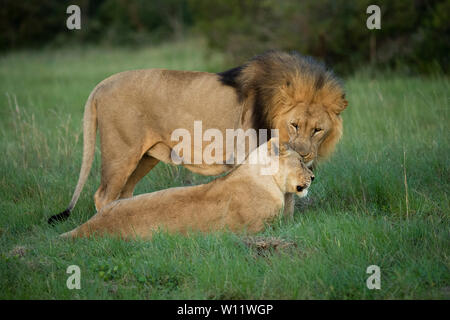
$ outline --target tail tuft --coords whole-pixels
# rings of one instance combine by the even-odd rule
[[[59,222],[62,222],[68,219],[70,215],[70,209],[66,209],[66,210],[56,215],[51,216],[48,220],[48,224],[50,224],[52,225]]]

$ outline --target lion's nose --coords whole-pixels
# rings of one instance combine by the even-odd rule
[[[314,181],[315,177],[313,174],[311,177],[311,182]]]

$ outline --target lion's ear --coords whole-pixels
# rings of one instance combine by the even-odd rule
[[[345,98],[345,93],[344,93],[341,98],[333,107],[333,111],[338,115],[343,111],[345,110],[348,105],[348,101]]]

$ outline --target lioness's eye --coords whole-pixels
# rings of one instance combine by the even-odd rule
[[[313,131],[313,135],[317,134],[319,132],[323,130],[320,128],[315,128]]]
[[[292,125],[297,131],[298,127],[298,124],[296,123],[291,123],[291,127]]]

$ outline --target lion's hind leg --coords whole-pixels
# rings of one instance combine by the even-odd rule
[[[158,164],[159,160],[151,156],[144,155],[139,162],[135,170],[130,176],[127,181],[119,197],[120,198],[127,198],[132,197],[136,184],[151,170]]]
[[[136,154],[133,156],[132,154],[121,158],[109,158],[105,161],[102,164],[101,184],[94,196],[96,210],[99,211],[107,204],[118,199],[130,176],[136,168],[140,160],[140,154]]]

